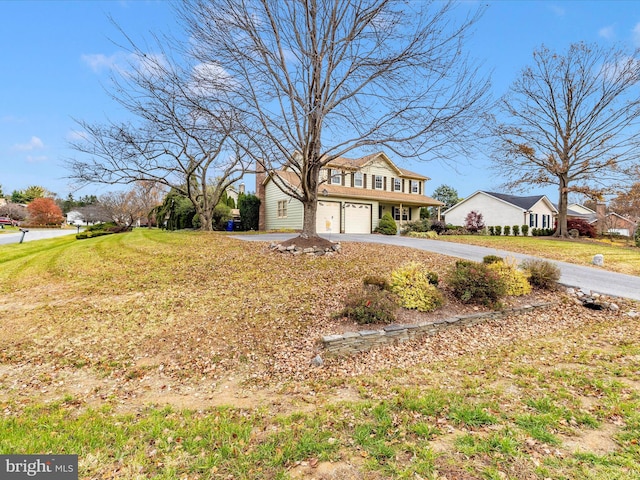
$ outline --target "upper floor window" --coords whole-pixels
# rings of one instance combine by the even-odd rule
[[[401,191],[402,189],[402,183],[401,179],[397,178],[395,178],[394,181],[393,190],[396,191]]]
[[[373,178],[375,178],[374,187],[376,189],[383,189],[383,177],[378,175],[377,175]]]
[[[418,181],[412,180],[411,183],[411,193],[419,193],[419,183]]]
[[[333,170],[332,172],[331,170],[330,184],[339,185],[341,185],[342,181],[342,176],[340,172],[338,171]]]
[[[362,187],[363,185],[363,173],[361,172],[355,172],[354,177],[354,186],[357,187]]]

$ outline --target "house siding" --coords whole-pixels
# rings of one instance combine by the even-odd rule
[[[265,228],[268,230],[289,229],[298,230],[302,228],[303,220],[303,207],[301,202],[293,199],[284,193],[272,182],[268,182],[265,188],[267,203],[265,210],[266,220]],[[287,200],[287,218],[278,218],[278,201]]]
[[[487,226],[523,225],[525,221],[523,210],[518,207],[501,202],[492,197],[482,194],[478,194],[446,212],[445,222],[457,226],[464,226],[466,217],[471,211],[476,211],[482,214],[484,223]]]
[[[464,226],[466,217],[471,211],[481,212],[485,226],[515,226],[527,225],[531,228],[553,228],[555,224],[555,213],[546,201],[540,200],[527,211],[520,207],[496,198],[483,192],[478,192],[445,212],[445,222],[457,226]]]
[[[366,205],[371,214],[370,230],[374,231],[377,227],[382,214],[388,212],[393,215],[393,208],[402,206],[410,212],[407,221],[419,219],[421,207],[437,205],[439,202],[424,195],[424,186],[427,178],[419,174],[400,169],[383,153],[357,159],[340,158],[319,171],[321,183],[318,189],[318,200],[339,203],[341,210],[339,232],[364,231],[364,218],[345,215],[345,208],[351,208],[353,204]],[[265,219],[263,229],[302,229],[303,221],[303,208],[300,202],[281,192],[271,179],[266,179],[262,185],[264,191],[263,195],[264,215],[260,217]],[[278,201],[287,200],[287,218],[278,218]],[[290,171],[281,177],[292,185],[298,185],[298,180]],[[355,187],[354,182],[355,172],[361,173],[363,186]],[[333,184],[329,182],[332,175],[341,175],[341,181]],[[419,187],[415,193],[411,191],[411,182],[417,182]],[[380,177],[380,188],[374,188],[376,175]],[[347,218],[354,222],[351,226],[345,224]],[[399,191],[393,188],[397,180]],[[337,232],[337,224],[331,229]]]

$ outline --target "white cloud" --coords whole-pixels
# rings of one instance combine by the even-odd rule
[[[614,28],[611,24],[611,26],[606,26],[602,28],[598,31],[598,35],[603,38],[607,39],[611,39],[614,38],[615,34]]]
[[[41,139],[35,136],[32,136],[29,142],[21,144],[15,144],[13,147],[14,150],[23,151],[29,151],[37,149],[41,149],[44,148],[44,144]]]
[[[67,141],[80,141],[85,140],[87,139],[87,135],[85,132],[76,130],[72,130],[67,133],[66,138]]]
[[[640,47],[640,23],[639,23],[637,24],[636,24],[632,31],[633,41],[636,46]]]
[[[124,74],[132,70],[136,70],[141,72],[146,75],[154,76],[159,71],[167,65],[166,60],[164,56],[160,54],[145,54],[141,55],[135,54],[127,54],[118,52],[111,55],[99,54],[85,54],[81,55],[81,60],[95,73],[100,73],[104,71],[115,71]]]
[[[26,158],[27,163],[40,163],[45,162],[49,159],[48,158],[47,156],[34,156],[28,155]]]
[[[82,54],[81,57],[82,61],[90,67],[95,73],[99,73],[104,70],[112,70],[118,68],[119,61],[121,61],[121,55],[116,54],[108,56],[103,54]]]
[[[565,15],[566,14],[566,10],[564,8],[557,5],[549,5],[549,9],[551,10],[554,15],[561,17]]]

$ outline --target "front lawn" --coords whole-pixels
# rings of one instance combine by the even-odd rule
[[[454,259],[416,250],[366,244],[344,244],[341,254],[331,257],[287,256],[269,252],[266,243],[242,242],[221,234],[137,229],[132,232],[76,241],[73,236],[0,248],[0,454],[78,453],[81,478],[142,479],[412,478],[483,479],[640,478],[640,331],[637,304],[621,303],[619,312],[585,310],[559,293],[552,296],[558,304],[542,310],[438,334],[344,358],[326,358],[320,367],[310,365],[320,337],[350,326],[331,317],[366,275],[384,276],[409,259],[442,273]]]
[[[558,239],[550,237],[496,236],[474,235],[443,235],[438,237],[439,240],[471,244],[538,256],[581,265],[591,265],[595,254],[603,254],[605,259],[604,268],[617,272],[640,276],[640,248],[620,241],[583,239],[576,240]]]

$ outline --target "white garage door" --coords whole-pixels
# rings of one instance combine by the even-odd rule
[[[345,233],[360,233],[371,234],[371,218],[372,208],[371,204],[351,203],[346,202],[344,206],[345,218]]]
[[[318,234],[333,233],[340,233],[340,203],[338,202],[318,201],[317,205],[316,222],[316,229]]]

